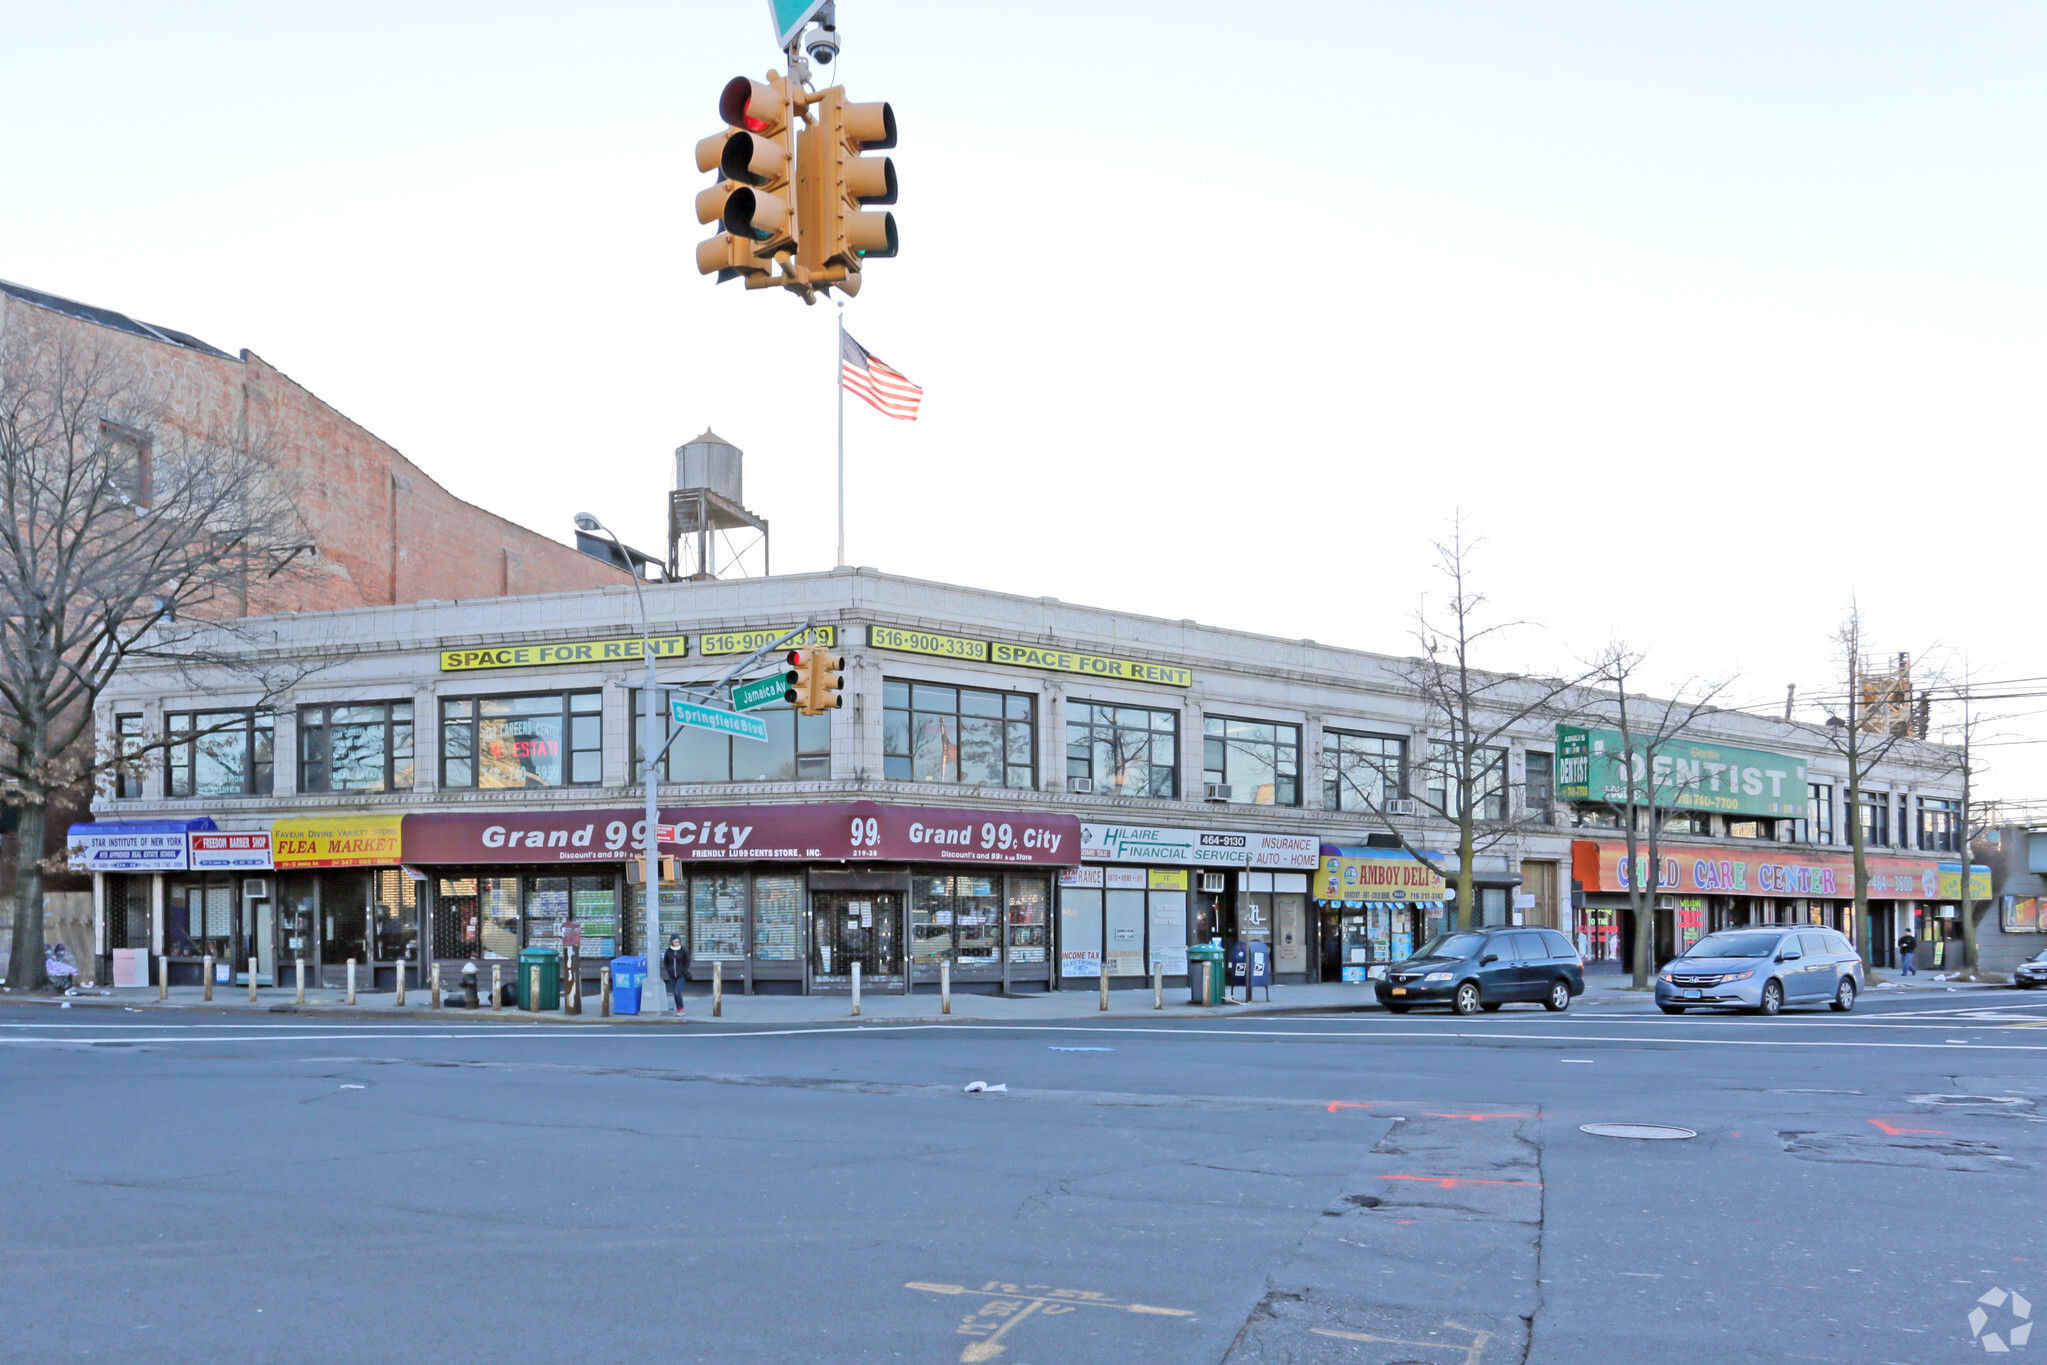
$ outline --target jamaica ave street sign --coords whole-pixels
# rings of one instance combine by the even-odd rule
[[[674,723],[686,727],[702,728],[739,738],[760,742],[768,742],[766,722],[758,717],[743,715],[685,700],[679,696],[670,695],[670,715]]]
[[[734,684],[731,694],[735,710],[743,712],[782,701],[789,687],[790,675],[786,672],[779,672],[768,677]]]

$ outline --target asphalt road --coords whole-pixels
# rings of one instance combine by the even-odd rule
[[[1982,1354],[1970,1311],[2004,1344],[2047,1297],[2047,998],[1977,991],[1766,1019],[1513,1008],[1469,1021],[1435,1013],[1106,1024],[658,1028],[257,1020],[0,1007],[0,1358],[189,1361],[912,1362],[1455,1365],[1748,1361],[1941,1362]],[[1678,1124],[1697,1137],[1656,1142],[1588,1135],[1580,1124]],[[973,1080],[1007,1084],[1006,1093],[963,1094]]]

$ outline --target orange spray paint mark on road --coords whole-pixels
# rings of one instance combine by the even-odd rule
[[[1402,1180],[1436,1184],[1443,1188],[1454,1188],[1460,1184],[1540,1187],[1540,1182],[1478,1179],[1477,1178],[1395,1174],[1382,1177],[1389,1180]]]
[[[1893,1136],[1909,1134],[1950,1135],[1946,1130],[1936,1130],[1908,1127],[1894,1126],[1880,1119],[1871,1118],[1866,1121],[1879,1128],[1884,1134]]]

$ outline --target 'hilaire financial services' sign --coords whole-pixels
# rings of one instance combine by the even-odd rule
[[[1276,834],[1115,825],[1083,824],[1081,828],[1081,857],[1091,861],[1184,864],[1196,866],[1314,870],[1320,865],[1320,838],[1311,834]]]
[[[656,832],[661,849],[691,861],[786,860],[960,862],[1069,866],[1079,862],[1080,826],[1076,817],[1029,812],[997,813],[864,802],[688,807],[661,810]],[[646,830],[643,812],[616,809],[563,812],[514,811],[405,815],[404,860],[415,865],[626,861],[643,855]]]
[[[1771,817],[1804,817],[1808,808],[1807,765],[1801,758],[1677,739],[1665,742],[1645,761],[1643,739],[1636,738],[1636,752],[1624,759],[1624,741],[1618,731],[1561,725],[1557,727],[1558,797],[1562,800],[1625,804],[1629,799],[1629,767],[1633,769],[1633,797],[1638,805]]]

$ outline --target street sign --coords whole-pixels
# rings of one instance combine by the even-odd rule
[[[827,0],[769,0],[771,15],[777,34],[777,49],[786,50],[800,31],[824,6]]]
[[[783,701],[790,686],[790,675],[786,672],[779,672],[767,677],[733,685],[732,698],[735,710],[742,712]]]
[[[767,723],[762,719],[688,701],[678,696],[670,695],[670,714],[674,723],[681,726],[707,729],[715,732],[758,742],[768,742]]]

